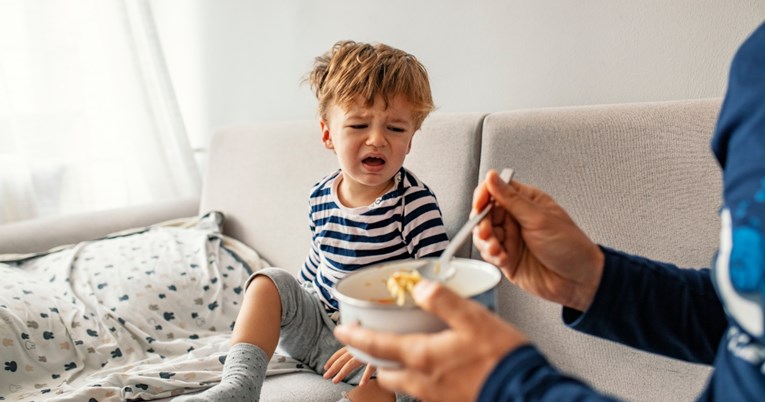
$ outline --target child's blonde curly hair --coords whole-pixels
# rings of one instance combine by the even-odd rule
[[[426,68],[412,55],[384,44],[372,44],[349,41],[339,41],[326,53],[316,58],[312,69],[305,80],[315,92],[319,103],[318,110],[321,118],[326,120],[328,109],[333,102],[346,109],[361,96],[366,107],[372,106],[377,96],[381,97],[387,106],[393,97],[400,95],[410,102],[417,130],[434,107]]]

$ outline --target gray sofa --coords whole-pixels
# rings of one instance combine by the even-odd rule
[[[717,244],[720,173],[710,151],[709,141],[720,105],[720,98],[682,101],[520,110],[493,113],[435,114],[428,118],[415,140],[405,165],[432,187],[440,203],[450,236],[468,217],[473,189],[489,168],[513,167],[517,179],[541,187],[555,197],[594,240],[604,245],[689,267],[708,267]],[[216,132],[210,150],[209,167],[201,199],[61,218],[40,220],[0,226],[0,254],[39,251],[58,245],[100,237],[110,232],[212,210],[226,213],[225,233],[251,246],[273,265],[297,271],[308,249],[307,194],[314,181],[337,168],[334,154],[322,148],[317,121],[291,121],[227,127]],[[605,392],[629,400],[654,401],[692,401],[707,381],[709,368],[655,356],[565,329],[560,320],[560,307],[532,298],[503,281],[498,294],[499,314],[522,329],[557,366]],[[263,401],[336,401],[344,385],[334,386],[313,373],[294,373],[269,377],[263,390]],[[459,255],[480,258],[469,243]],[[638,302],[614,300],[618,303]]]

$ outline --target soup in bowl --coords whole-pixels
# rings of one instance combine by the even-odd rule
[[[370,266],[355,272],[340,280],[333,289],[335,296],[339,302],[340,321],[345,324],[354,323],[364,328],[397,333],[433,333],[444,329],[448,326],[437,317],[419,308],[408,295],[404,300],[403,305],[399,305],[395,297],[391,295],[386,284],[389,278],[395,273],[411,271],[433,259],[424,258],[416,260],[405,260],[388,262]],[[476,300],[491,310],[495,310],[495,288],[501,278],[501,273],[495,266],[479,260],[455,258],[450,262],[456,267],[456,274],[445,282],[446,286],[462,296]],[[372,357],[350,346],[349,351],[360,360],[379,367],[389,368],[396,367],[397,363]]]

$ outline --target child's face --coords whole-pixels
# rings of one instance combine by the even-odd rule
[[[322,138],[326,148],[334,150],[337,155],[347,190],[371,193],[385,190],[402,165],[409,151],[416,128],[409,103],[403,97],[397,96],[390,101],[386,110],[383,99],[378,96],[371,108],[364,106],[362,102],[355,102],[347,110],[335,104],[328,109],[327,120],[321,120]]]

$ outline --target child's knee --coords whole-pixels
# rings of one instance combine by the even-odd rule
[[[284,302],[288,302],[295,297],[294,294],[299,291],[300,286],[291,274],[282,269],[276,268],[267,268],[259,271],[250,278],[248,280],[245,286],[244,303],[261,303],[263,302],[274,303],[278,306],[283,306]]]
[[[280,293],[278,288],[274,281],[270,277],[263,275],[258,275],[250,281],[244,295],[244,301],[245,305],[251,303],[261,303],[265,300],[270,303],[279,303],[275,306],[281,306],[280,297]]]
[[[294,281],[296,286],[300,286],[296,282],[294,276],[285,270],[278,268],[269,267],[258,271],[249,278],[245,284],[245,295],[252,285],[257,282],[266,286],[270,285],[277,291],[282,287],[287,286]]]

